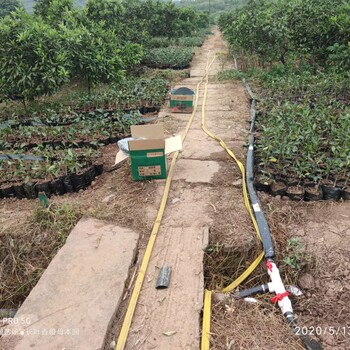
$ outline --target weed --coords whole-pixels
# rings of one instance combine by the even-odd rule
[[[34,210],[33,214],[26,222],[24,226],[14,227],[0,231],[0,269],[1,273],[0,290],[0,308],[17,308],[21,304],[38,281],[45,270],[59,249],[63,246],[70,231],[81,217],[82,213],[78,205],[71,205],[65,204],[59,205],[55,204],[51,204],[48,209],[40,207]]]
[[[298,238],[292,238],[287,241],[287,245],[284,256],[283,261],[285,264],[291,268],[297,273],[301,272],[307,265],[310,260],[308,256],[307,255],[305,248]]]

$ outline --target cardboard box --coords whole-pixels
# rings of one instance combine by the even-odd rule
[[[172,90],[171,95],[170,104],[171,112],[176,113],[191,113],[193,112],[194,100],[194,91],[188,88],[184,87],[181,88]]]
[[[146,125],[132,126],[131,131],[132,137],[136,139],[128,141],[129,147],[129,154],[120,150],[116,157],[115,165],[127,158],[130,157],[131,163],[132,178],[136,181],[146,179],[165,179],[167,176],[167,160],[166,155],[182,149],[182,140],[181,135],[165,139],[164,134],[164,128],[163,124],[158,124],[154,125]]]

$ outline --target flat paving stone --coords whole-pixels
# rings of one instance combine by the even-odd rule
[[[207,102],[206,106],[206,110],[207,112],[216,111],[218,112],[223,111],[232,111],[232,107],[231,106],[223,105],[218,105],[220,106],[213,104],[208,104]],[[198,109],[202,108],[202,104],[200,102],[197,107]]]
[[[191,159],[179,159],[176,166],[174,174],[173,180],[184,180],[191,183],[211,183],[214,176],[220,169],[220,164],[215,161],[210,161]]]
[[[106,335],[109,329],[122,297],[129,270],[134,260],[137,244],[138,234],[128,229],[105,223],[92,218],[82,218],[70,234],[65,244],[57,254],[17,313],[15,319],[24,324],[11,325],[5,331],[16,335],[3,336],[0,340],[0,348],[8,350],[64,350],[96,350],[103,349]]]
[[[190,75],[191,79],[193,77],[203,77],[205,74],[205,69],[200,69],[198,70],[192,70],[190,71]],[[209,74],[209,76],[214,76],[217,74],[214,72],[210,71]]]

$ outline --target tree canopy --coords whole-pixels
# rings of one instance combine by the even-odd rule
[[[2,97],[12,95],[21,96],[25,99],[33,99],[39,96],[53,93],[63,84],[73,77],[77,77],[85,81],[90,92],[92,86],[101,82],[118,81],[143,60],[143,47],[147,45],[152,37],[178,38],[184,36],[189,36],[207,25],[208,14],[200,13],[189,7],[177,7],[171,2],[163,2],[159,0],[132,0],[128,1],[112,0],[88,0],[82,9],[78,8],[74,0],[36,0],[33,14],[27,14],[24,10],[13,7],[15,11],[0,21],[0,93]]]
[[[7,16],[9,14],[14,11],[18,8],[22,6],[21,5],[18,0],[2,0],[0,3],[0,18]]]

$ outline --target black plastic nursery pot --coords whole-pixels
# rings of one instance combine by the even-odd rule
[[[0,188],[0,194],[1,198],[10,198],[15,197],[15,193],[12,185],[10,184],[3,184]]]
[[[94,166],[93,166],[89,168],[83,175],[86,186],[90,186],[92,182],[95,178],[97,175],[97,173]]]
[[[314,180],[306,178],[306,179],[303,180],[303,182],[304,188],[308,188],[310,187],[312,188],[316,186],[316,184]]]
[[[257,175],[255,179],[254,184],[257,191],[270,192],[271,184],[272,186],[273,181],[272,179],[267,177],[263,175]]]
[[[277,195],[282,196],[286,195],[287,191],[287,186],[284,182],[280,181],[276,182],[273,182],[272,187],[271,185],[271,190],[270,190],[272,195],[277,196]]]
[[[342,194],[342,198],[345,200],[350,200],[350,187],[346,187],[344,188],[343,189]]]
[[[51,181],[44,181],[42,182],[37,182],[35,186],[36,190],[39,195],[39,193],[43,193],[48,197],[52,196],[51,195],[51,190],[50,185]]]
[[[304,187],[299,185],[295,185],[297,186],[289,186],[286,192],[287,196],[292,200],[297,201],[303,200],[304,199],[305,191]]]
[[[110,137],[102,139],[100,139],[98,141],[99,144],[102,144],[106,146],[110,144]]]
[[[292,187],[299,186],[300,182],[301,181],[297,178],[293,178],[289,177],[286,180],[286,185],[287,183],[288,187]]]
[[[28,182],[23,185],[26,195],[27,199],[33,199],[37,198],[36,183],[32,182]]]
[[[15,195],[15,197],[19,199],[23,199],[26,198],[26,194],[25,190],[23,186],[23,184],[16,184],[12,186],[14,187],[13,188]]]
[[[74,190],[74,192],[79,192],[79,191],[84,189],[87,187],[85,182],[84,175],[83,173],[79,174],[71,174],[71,182],[73,186]]]
[[[160,105],[156,105],[152,106],[144,106],[140,108],[139,109],[140,113],[143,114],[158,112],[160,111],[161,107]]]
[[[120,137],[116,136],[111,136],[110,139],[110,144],[114,144],[118,142],[120,139]]]
[[[94,167],[95,170],[97,175],[101,175],[103,172],[103,164],[95,164]]]
[[[324,185],[322,186],[323,194],[323,199],[326,200],[333,201],[337,201],[341,198],[342,194],[342,189],[334,186],[330,186]]]
[[[323,199],[323,194],[322,187],[320,186],[316,186],[314,185],[313,187],[309,186],[310,187],[305,187],[305,197],[304,197],[306,201],[319,201]]]
[[[72,182],[73,174],[68,174],[64,176],[62,180],[65,188],[66,193],[70,193],[74,192],[74,187]]]
[[[114,136],[101,139],[97,139],[96,141],[79,141],[75,142],[53,141],[45,141],[39,144],[35,143],[23,143],[21,148],[24,150],[30,150],[39,146],[47,147],[47,146],[51,147],[55,149],[60,148],[78,148],[89,147],[97,149],[96,143],[101,144],[106,146],[112,143],[116,143],[118,141],[122,138],[129,135],[123,135],[121,136]],[[18,148],[19,144],[18,142],[15,142],[5,146],[0,146],[0,151],[7,151],[11,149]]]
[[[346,179],[339,179],[338,181],[337,179],[336,186],[337,187],[342,189],[342,190],[346,188],[347,186],[348,180]]]
[[[16,197],[19,199],[27,198],[28,199],[36,199],[39,193],[44,193],[49,198],[52,194],[59,195],[63,195],[67,193],[77,192],[86,188],[91,185],[92,181],[99,175],[103,174],[103,164],[97,164],[91,166],[83,171],[79,174],[71,173],[53,180],[49,181],[28,182],[24,184],[17,183],[13,184],[5,183],[0,186],[0,198],[11,198]]]
[[[51,189],[53,194],[60,196],[65,194],[66,193],[66,189],[63,180],[63,178],[59,178],[54,180],[51,182]]]

